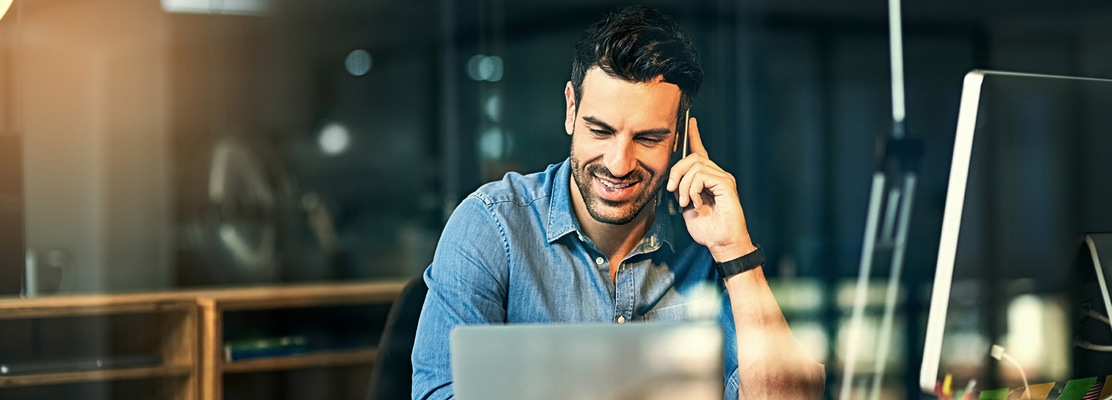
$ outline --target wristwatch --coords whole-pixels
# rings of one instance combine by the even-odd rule
[[[759,267],[766,262],[766,257],[760,245],[757,245],[755,250],[747,254],[737,258],[723,262],[714,262],[714,266],[720,277],[724,279],[734,275],[742,273]]]

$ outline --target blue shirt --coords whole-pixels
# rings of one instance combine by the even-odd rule
[[[609,260],[581,230],[573,212],[570,194],[570,162],[566,160],[539,173],[524,175],[509,173],[502,180],[486,184],[462,201],[446,223],[432,262],[423,275],[429,289],[419,321],[413,353],[413,399],[445,399],[453,396],[448,337],[452,328],[460,324],[670,321],[690,320],[687,306],[708,282],[718,287],[722,303],[717,320],[724,330],[724,394],[727,399],[738,398],[736,337],[728,300],[721,280],[717,278],[708,249],[691,241],[681,217],[672,217],[664,204],[657,207],[655,220],[641,241],[623,261],[612,283]]]

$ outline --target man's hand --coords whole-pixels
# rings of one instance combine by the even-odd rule
[[[672,167],[666,187],[668,191],[675,193],[691,236],[696,242],[708,248],[716,261],[726,261],[740,257],[755,250],[747,229],[743,210],[740,202],[735,178],[708,158],[708,154],[702,142],[696,120],[692,118],[689,125],[688,139],[690,144],[691,154],[680,160]]]

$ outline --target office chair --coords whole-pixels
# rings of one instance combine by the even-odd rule
[[[386,320],[383,335],[380,339],[378,357],[372,373],[368,396],[368,400],[376,400],[411,399],[411,380],[412,372],[411,355],[419,317],[427,291],[427,287],[422,276],[417,276],[407,283],[391,307]]]

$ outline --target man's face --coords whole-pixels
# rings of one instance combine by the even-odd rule
[[[675,84],[663,82],[661,77],[645,83],[634,83],[610,76],[596,67],[587,71],[582,87],[582,97],[577,105],[570,82],[565,90],[567,104],[565,126],[572,139],[570,160],[574,182],[573,195],[581,198],[589,214],[597,221],[610,224],[625,224],[631,222],[657,194],[668,175],[671,154],[676,148],[676,123],[681,91]]]

